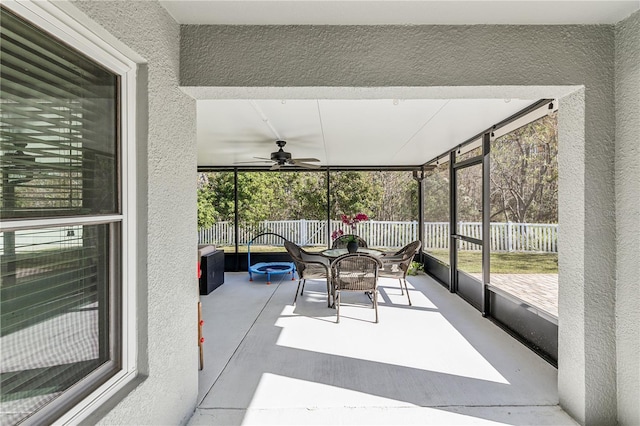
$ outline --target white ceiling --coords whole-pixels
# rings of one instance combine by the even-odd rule
[[[228,166],[238,162],[252,161],[257,157],[269,157],[277,148],[275,141],[281,138],[287,142],[285,149],[295,158],[318,158],[321,165],[338,166],[408,166],[421,165],[535,102],[535,100],[474,99],[342,100],[198,100],[197,105],[198,139],[198,166]]]
[[[504,0],[498,1],[476,0],[380,0],[376,1],[364,0],[341,1],[337,0],[293,0],[288,1],[274,0],[193,0],[169,0],[160,2],[178,23],[185,24],[277,25],[373,25],[396,24],[400,25],[439,24],[505,24],[520,25],[543,24],[614,24],[640,8],[640,0],[617,1],[613,0]]]

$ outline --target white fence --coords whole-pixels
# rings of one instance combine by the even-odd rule
[[[557,252],[557,224],[490,223],[490,243],[492,251],[511,252],[531,251],[536,252]],[[238,245],[245,245],[255,236],[263,232],[273,232],[304,246],[327,246],[326,220],[300,220],[274,221],[263,221],[256,225],[240,224]],[[401,247],[411,241],[418,239],[418,222],[366,221],[357,225],[356,233],[366,240],[370,247]],[[199,231],[199,244],[215,244],[219,246],[231,246],[235,244],[233,222],[218,222],[212,228]],[[449,222],[425,222],[424,227],[424,248],[428,250],[449,249]],[[459,222],[459,234],[478,239],[482,239],[482,225],[478,222]],[[283,240],[274,236],[260,238],[259,244],[281,245]],[[466,250],[480,249],[478,245],[461,242],[461,249]],[[331,231],[341,228],[347,232],[340,221],[331,221]]]

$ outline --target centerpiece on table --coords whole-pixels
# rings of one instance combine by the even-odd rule
[[[343,224],[350,227],[352,233],[348,236],[347,245],[347,249],[349,253],[355,253],[358,248],[358,243],[355,237],[356,233],[357,224],[361,222],[369,219],[367,215],[363,213],[359,213],[351,216],[343,214],[341,216],[341,220]],[[344,235],[344,231],[340,228],[333,232],[331,236],[333,240],[334,240]]]

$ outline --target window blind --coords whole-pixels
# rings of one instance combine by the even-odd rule
[[[0,208],[0,218],[42,217],[117,213],[119,209],[117,185],[117,107],[118,80],[117,76],[39,30],[25,23],[12,14],[3,10],[0,31],[1,64],[0,69],[0,162],[2,166],[2,204]]]

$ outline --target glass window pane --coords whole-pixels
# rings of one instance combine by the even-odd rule
[[[423,182],[424,205],[424,251],[428,253],[447,265],[449,265],[449,228],[450,212],[449,199],[450,195],[449,164],[445,163],[438,166],[433,170],[427,173]]]
[[[2,375],[1,400],[2,424],[13,424],[23,419],[54,399],[64,391],[101,365],[112,359],[109,337],[110,311],[109,307],[110,281],[110,229],[116,229],[116,225],[102,225],[57,227],[0,233],[0,261],[1,273],[0,304],[1,332],[0,336]]]
[[[457,178],[457,234],[479,239],[482,239],[482,165],[479,164],[456,170]]]
[[[3,9],[0,15],[2,30],[0,81],[2,100],[0,104],[0,163],[2,171],[2,200],[0,206],[0,218],[41,217],[113,213],[118,212],[117,103],[118,77],[43,32],[24,22],[8,11]]]
[[[494,140],[491,145],[491,240],[491,284],[514,295],[530,304],[558,316],[558,247],[557,243],[558,227],[558,213],[557,118],[555,113],[541,118]]]
[[[337,171],[330,174],[331,190],[331,204],[330,209],[332,234],[336,231],[341,231],[345,234],[356,234],[367,242],[368,247],[385,250],[400,248],[418,238],[418,202],[418,186],[410,171]],[[352,218],[360,213],[366,215],[367,219],[352,226],[342,222],[342,214]]]

